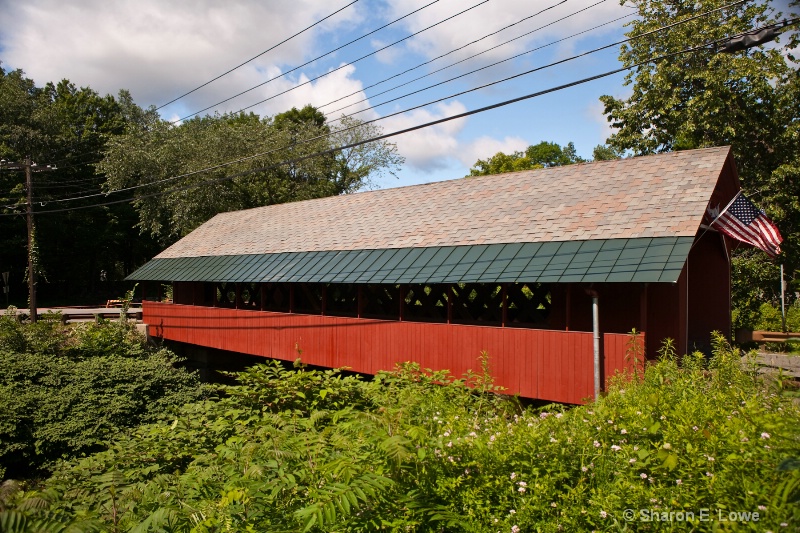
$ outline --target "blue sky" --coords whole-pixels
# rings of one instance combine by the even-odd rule
[[[209,112],[235,111],[273,97],[249,109],[261,114],[272,114],[310,103],[322,107],[331,120],[343,113],[361,112],[359,118],[375,119],[590,50],[620,40],[635,10],[614,0],[485,0],[358,0],[355,4],[219,80],[160,110],[165,119],[179,119],[211,105]],[[23,2],[0,0],[0,18],[15,24],[4,24],[0,34],[0,60],[5,68],[21,68],[40,85],[63,78],[105,94],[128,88],[139,106],[159,106],[256,55],[346,5],[353,0],[272,2],[253,0],[166,2],[159,0],[27,0]],[[603,142],[610,132],[597,97],[601,95],[627,96],[622,74],[394,138],[406,162],[398,177],[377,178],[375,187],[389,187],[463,177],[476,159],[489,157],[500,150],[508,152],[542,141],[574,142],[580,156],[589,157],[594,146]],[[385,133],[541,90],[619,67],[617,46],[491,87],[379,121]],[[336,52],[267,83],[231,101],[215,106],[217,102],[278,76],[368,32],[418,9],[417,13]],[[542,46],[540,50],[376,108],[381,102]],[[365,88],[526,18],[530,19],[373,88]],[[471,7],[476,7],[377,54],[339,69],[352,61]],[[483,51],[481,55],[382,95],[375,94]],[[555,44],[550,43],[624,16],[629,17]],[[328,106],[323,105],[353,92],[349,98]],[[361,100],[367,100],[337,112],[340,106]],[[517,36],[512,43],[489,49]]]

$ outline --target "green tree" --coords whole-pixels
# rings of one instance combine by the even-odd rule
[[[525,170],[567,165],[585,161],[577,155],[574,145],[571,141],[563,147],[554,142],[543,141],[535,145],[531,145],[524,151],[517,151],[510,155],[500,152],[485,160],[478,160],[470,170],[470,176],[480,176]]]
[[[370,179],[384,172],[392,173],[404,162],[393,143],[377,142],[341,151],[334,150],[319,156],[315,154],[372,137],[381,131],[375,126],[344,118],[332,127],[325,119],[324,115],[310,105],[300,110],[296,108],[275,116],[262,118],[254,114],[216,115],[195,118],[176,126],[162,120],[155,114],[147,114],[145,123],[128,128],[127,134],[113,138],[97,168],[108,177],[105,185],[108,191],[135,188],[126,195],[133,196],[139,219],[138,226],[141,232],[158,238],[163,245],[169,244],[188,233],[217,213],[354,192],[370,184]]]
[[[69,209],[60,213],[35,215],[41,269],[45,274],[38,282],[39,303],[68,300],[72,303],[102,300],[118,295],[124,289],[114,282],[121,279],[157,250],[156,242],[147,238],[138,238],[135,228],[136,214],[130,205],[122,204],[90,209],[85,208],[103,201],[103,197],[74,198],[102,194],[103,176],[97,174],[91,164],[96,161],[109,138],[122,133],[129,122],[140,123],[145,112],[132,103],[129,94],[121,91],[119,101],[111,96],[101,96],[89,88],[78,88],[67,80],[38,87],[19,70],[7,72],[0,67],[0,158],[19,162],[28,157],[40,164],[55,164],[59,170],[33,174],[34,213],[57,209]],[[23,171],[0,171],[0,207],[0,246],[3,251],[0,261],[0,271],[11,271],[11,303],[23,304],[26,291],[22,280],[26,265],[26,228],[24,215],[25,192]],[[107,287],[103,287],[99,279],[101,269],[108,273]]]
[[[543,141],[537,144],[529,146],[525,152],[526,157],[535,165],[541,165],[542,167],[563,166],[585,161],[577,155],[574,143],[570,142],[562,147],[556,143]]]
[[[593,150],[593,160],[598,161],[621,159],[624,155],[624,151],[616,149],[607,145],[597,145]]]
[[[723,0],[703,0],[698,2],[643,0],[636,3],[640,17],[629,24],[628,37],[641,36],[622,46],[620,60],[627,66],[641,64],[627,75],[625,84],[632,87],[632,95],[626,99],[601,96],[609,122],[616,130],[608,140],[608,146],[617,151],[630,150],[635,155],[722,145],[731,145],[745,193],[775,221],[784,236],[783,252],[777,262],[784,263],[795,290],[799,289],[797,276],[800,265],[800,204],[797,199],[800,188],[800,109],[797,105],[800,87],[796,62],[790,51],[797,43],[797,27],[788,28],[775,45],[755,47],[731,54],[709,47],[656,62],[646,62],[651,58],[732,36],[775,21],[782,15],[773,10],[769,1],[741,3],[663,32],[644,35],[662,26],[726,5]],[[759,302],[775,299],[779,293],[778,268],[762,252],[738,251],[734,260],[734,301],[739,310],[739,325],[751,325],[756,318]]]

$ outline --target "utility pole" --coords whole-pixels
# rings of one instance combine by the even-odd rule
[[[36,271],[34,257],[34,248],[35,244],[32,199],[32,178],[30,157],[27,157],[24,165],[26,177],[26,218],[27,232],[28,264],[28,276],[29,298],[30,321],[34,324],[37,320],[36,289]]]
[[[32,172],[56,170],[55,166],[38,167],[36,163],[32,162],[30,156],[26,156],[24,163],[12,163],[4,160],[0,162],[0,169],[5,168],[18,170],[21,169],[25,170],[26,182],[26,211],[28,275],[29,301],[30,322],[37,322],[36,286],[36,264],[35,249],[36,245],[32,195],[33,184],[32,179]]]

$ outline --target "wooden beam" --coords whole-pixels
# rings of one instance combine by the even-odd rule
[[[455,295],[455,290],[453,284],[448,285],[447,298],[447,323],[450,324],[452,323],[453,315],[453,302]]]
[[[502,290],[502,297],[501,295],[502,300],[501,304],[502,308],[501,321],[501,327],[506,327],[507,322],[508,318],[507,314],[508,302],[507,304],[508,288],[508,284],[506,283],[501,284]]]

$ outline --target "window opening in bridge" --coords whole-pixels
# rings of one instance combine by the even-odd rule
[[[286,283],[265,283],[263,287],[264,298],[263,309],[268,311],[289,313],[290,309],[290,296],[291,294],[290,285]]]
[[[315,283],[299,283],[294,285],[294,312],[309,314],[321,314],[322,310],[322,300],[323,284]]]
[[[421,284],[411,284],[405,286],[404,311],[403,315],[405,319],[414,321],[435,322],[446,322],[448,317],[448,299],[449,285],[433,284],[429,285]]]
[[[473,283],[439,284],[369,284],[365,285],[334,283],[239,283],[224,282],[212,283],[181,283],[175,282],[175,302],[193,305],[212,305],[231,308],[238,308],[288,313],[322,314],[324,298],[325,315],[352,317],[359,316],[387,320],[399,320],[401,304],[403,320],[427,322],[447,322],[448,318],[454,323],[501,326],[504,319],[507,326],[540,328],[548,326],[552,302],[550,287],[546,284],[530,283],[489,284]],[[504,293],[506,309],[504,317],[503,302]]]
[[[352,284],[326,284],[326,290],[325,313],[327,315],[354,317],[358,315],[358,289],[356,285]]]
[[[399,305],[400,285],[392,285],[371,284],[362,286],[362,317],[381,319],[396,320],[399,318]]]
[[[473,324],[477,323],[500,326],[503,318],[503,290],[501,285],[497,284],[465,283],[458,283],[451,286],[453,302],[452,322],[459,323]]]
[[[216,284],[216,301],[218,306],[223,307],[235,307],[236,301],[236,291],[234,283],[225,282],[221,282]]]
[[[258,284],[254,283],[245,283],[241,285],[240,293],[241,307],[249,309],[260,309],[260,288]]]
[[[547,325],[550,314],[552,299],[550,288],[547,284],[533,283],[516,283],[507,285],[507,325],[525,327],[542,327]]]

